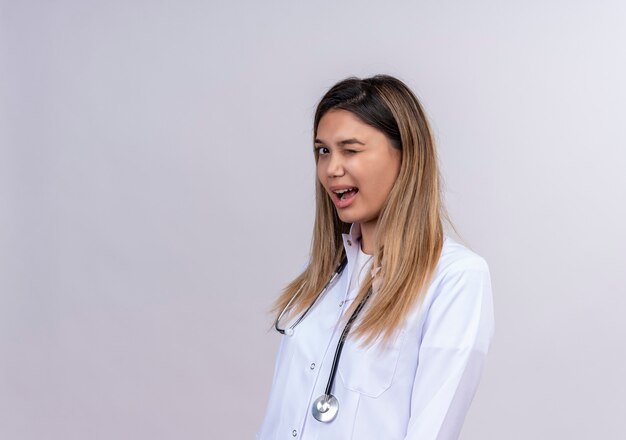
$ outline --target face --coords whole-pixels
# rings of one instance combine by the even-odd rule
[[[380,212],[399,173],[402,153],[394,147],[383,132],[363,122],[352,113],[345,110],[329,110],[319,121],[315,146],[318,155],[317,174],[319,180],[333,201],[340,219],[347,223],[359,223],[363,226],[375,225]]]

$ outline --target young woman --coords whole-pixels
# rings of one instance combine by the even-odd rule
[[[301,274],[290,283],[276,302],[276,329],[282,334],[267,411],[257,439],[415,440],[456,439],[477,387],[494,328],[490,272],[484,259],[444,234],[442,221],[447,219],[441,198],[436,150],[427,120],[418,99],[403,82],[390,76],[380,75],[365,79],[349,78],[334,85],[319,102],[314,119],[314,152],[317,169],[315,222],[309,263]]]

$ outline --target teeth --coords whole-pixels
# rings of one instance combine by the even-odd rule
[[[340,195],[351,190],[355,189],[356,188],[350,188],[346,189],[335,191],[335,193]]]

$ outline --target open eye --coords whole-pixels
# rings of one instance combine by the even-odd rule
[[[324,155],[329,153],[329,151],[327,147],[321,146],[319,146],[315,148],[318,154],[320,155]]]

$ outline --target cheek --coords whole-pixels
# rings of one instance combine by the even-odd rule
[[[318,164],[316,166],[316,175],[317,177],[320,182],[323,182],[323,177],[321,164],[320,166],[319,161]]]
[[[383,158],[370,164],[364,171],[364,175],[368,176],[379,184],[388,185],[389,183],[394,181],[398,170],[395,162],[391,161],[387,158]]]
[[[375,201],[382,204],[387,198],[396,180],[399,173],[399,167],[394,163],[389,163],[382,167],[377,167],[377,169],[372,171],[366,185],[369,190],[368,192]]]
[[[388,191],[390,191],[398,177],[400,170],[400,159],[399,155],[394,155],[390,157],[385,168],[385,172],[383,173],[384,177],[387,187]]]

